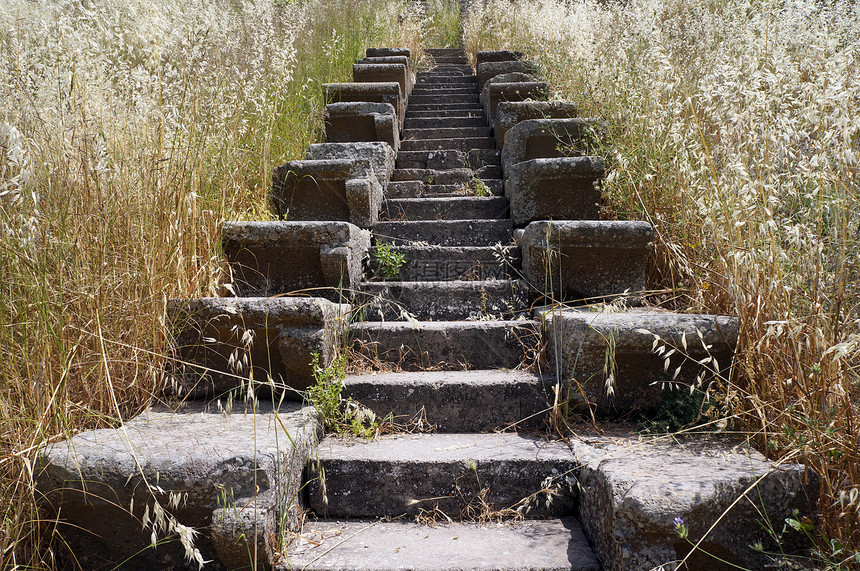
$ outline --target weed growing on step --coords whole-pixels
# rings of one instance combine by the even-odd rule
[[[383,242],[377,242],[374,251],[374,257],[376,261],[378,270],[381,275],[387,278],[392,278],[398,276],[402,267],[405,263],[405,255],[393,249],[391,244]]]
[[[346,355],[341,355],[333,359],[330,365],[326,367],[320,365],[319,355],[315,353],[313,363],[315,382],[307,391],[305,397],[308,403],[315,408],[326,431],[337,434],[351,434],[368,439],[378,436],[382,430],[381,424],[374,413],[351,400],[342,398],[343,382],[346,375]]]
[[[607,122],[615,166],[604,182],[608,211],[618,217],[650,220],[656,229],[656,254],[650,282],[665,291],[651,300],[672,309],[736,315],[741,322],[736,369],[723,390],[727,408],[770,457],[803,450],[805,462],[821,477],[821,531],[848,551],[860,549],[860,501],[843,508],[838,500],[860,489],[860,466],[856,434],[860,417],[856,405],[860,397],[860,294],[858,158],[860,152],[860,83],[857,78],[857,43],[860,38],[860,7],[852,1],[728,2],[656,0],[626,3],[492,0],[473,4],[464,28],[468,50],[515,47],[537,62],[562,99],[573,100],[583,117],[599,117]]]

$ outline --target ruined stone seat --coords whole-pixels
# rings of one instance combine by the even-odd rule
[[[487,50],[485,51],[478,51],[476,55],[476,66],[489,62],[500,62],[521,60],[523,56],[523,53],[518,51],[502,50]]]
[[[353,65],[353,81],[358,83],[369,82],[397,82],[400,86],[404,99],[408,99],[412,89],[412,84],[408,67],[402,63],[357,63]]]
[[[476,73],[479,91],[483,89],[486,81],[498,75],[512,73],[523,73],[538,77],[540,76],[540,69],[534,62],[516,59],[515,60],[497,61],[489,61],[477,64]]]
[[[530,222],[549,219],[572,220],[595,220],[599,218],[599,205],[601,197],[600,181],[605,175],[603,157],[589,156],[585,157],[565,157],[533,159],[508,166],[509,175],[505,183],[505,195],[509,199],[510,213],[514,226],[524,226]]]
[[[565,101],[500,101],[495,109],[493,125],[498,150],[503,148],[506,134],[517,123],[530,119],[576,118],[578,114],[576,103]]]
[[[388,103],[348,102],[327,104],[324,110],[325,140],[330,143],[377,141],[387,143],[396,153],[399,149],[400,140],[398,119],[394,106]]]
[[[372,48],[367,48],[365,53],[366,57],[383,57],[404,56],[408,59],[411,55],[410,49],[399,47],[374,47]]]
[[[530,284],[542,292],[552,292],[559,297],[572,300],[610,297],[641,292],[646,287],[646,265],[652,249],[653,229],[649,223],[637,221],[535,221],[516,233],[516,239],[522,249],[523,275]]]
[[[388,103],[394,107],[398,118],[398,128],[402,128],[405,116],[406,102],[400,84],[394,80],[389,82],[328,83],[322,86],[325,104],[344,102],[355,102]]]
[[[537,81],[530,75],[516,72],[498,75],[488,80],[481,91],[480,100],[485,110],[488,124],[493,125],[495,118],[497,105],[502,102],[534,100],[543,100],[549,97],[550,86],[547,82]]]
[[[365,160],[369,162],[375,177],[379,184],[384,190],[390,179],[395,167],[396,152],[388,145],[382,142],[370,141],[371,142],[329,143],[310,144],[305,153],[305,159],[310,160],[336,160],[340,159]]]
[[[296,222],[249,221],[245,222],[225,222],[222,229],[222,247],[229,264],[237,296],[269,296],[293,293],[300,295],[313,295],[338,301],[362,279],[362,267],[370,247],[370,233],[347,222]]]
[[[273,202],[279,219],[306,221],[347,221],[363,228],[371,228],[377,220],[382,201],[382,189],[369,160],[343,159],[307,160],[290,161],[275,169],[273,176]]]
[[[251,386],[255,393],[268,390],[296,399],[302,397],[296,391],[306,390],[314,381],[313,359],[317,355],[319,366],[327,366],[334,357],[339,334],[350,306],[315,297],[242,297],[238,298],[202,298],[169,300],[167,306],[168,321],[171,325],[179,364],[174,375],[174,392],[183,397],[212,399],[226,396],[228,392],[238,390],[247,392]],[[237,398],[248,395],[236,393]]]
[[[560,363],[560,377],[581,381],[585,398],[597,407],[594,412],[601,417],[647,411],[660,404],[667,388],[660,383],[674,383],[680,387],[696,386],[703,391],[715,377],[728,375],[738,337],[738,322],[736,318],[725,316],[674,313],[656,308],[635,308],[620,312],[608,313],[579,308],[538,312],[543,320],[550,361]],[[612,361],[612,367],[606,367],[608,350]],[[607,394],[607,383],[612,386],[611,394]],[[661,353],[654,350],[659,346],[665,347]],[[674,348],[674,353],[666,356]]]
[[[502,163],[506,178],[510,167],[516,163],[532,159],[588,155],[600,155],[605,153],[597,152],[605,139],[605,126],[601,121],[594,119],[570,118],[572,119],[529,119],[518,123],[509,130],[505,136],[505,142],[502,152]]]
[[[415,75],[412,69],[411,63],[408,56],[404,56],[386,56],[366,57],[361,59],[356,62],[358,64],[403,64],[407,70],[407,79],[408,81],[407,88],[404,92],[408,97],[411,93],[415,83],[416,79]]]

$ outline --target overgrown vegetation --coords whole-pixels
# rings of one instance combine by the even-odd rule
[[[49,567],[51,554],[45,551],[51,525],[39,521],[33,484],[36,450],[46,440],[107,424],[140,411],[160,387],[165,347],[164,312],[166,298],[219,294],[226,279],[218,254],[219,224],[224,219],[267,219],[271,168],[286,160],[299,158],[308,144],[316,140],[321,124],[321,82],[348,80],[353,62],[370,45],[415,44],[399,21],[404,2],[381,0],[279,2],[264,0],[222,3],[199,0],[107,0],[102,2],[6,0],[0,4],[0,379],[0,567]]]
[[[741,335],[734,376],[722,395],[739,427],[770,457],[797,453],[821,478],[820,520],[823,535],[838,542],[842,556],[860,550],[860,454],[858,450],[860,325],[858,306],[858,228],[860,213],[857,161],[860,150],[860,7],[850,1],[644,0],[624,3],[490,0],[474,3],[465,29],[468,50],[519,48],[540,65],[559,96],[577,103],[581,116],[601,117],[608,123],[614,169],[605,182],[610,217],[651,220],[657,231],[657,253],[650,278],[655,289],[665,290],[650,301],[671,309],[731,314],[740,318]]]

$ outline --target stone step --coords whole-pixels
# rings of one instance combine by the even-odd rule
[[[482,108],[476,108],[470,109],[440,110],[407,110],[406,117],[407,120],[414,118],[481,118],[485,120],[485,114]]]
[[[552,386],[555,382],[554,376],[518,371],[496,370],[476,370],[472,371],[439,371],[354,375],[347,376],[344,381],[343,396],[352,399],[371,410],[381,419],[392,415],[395,422],[402,424],[419,419],[441,433],[467,433],[488,432],[513,428],[538,428],[542,423],[553,397]]]
[[[416,85],[465,85],[474,86],[476,90],[478,84],[477,77],[473,75],[456,75],[456,76],[445,74],[429,72],[419,72],[416,77]]]
[[[519,266],[521,254],[519,248],[506,246],[501,248],[490,247],[458,246],[449,247],[441,246],[396,246],[392,249],[405,257],[397,278],[406,281],[484,280],[493,279],[506,279]]]
[[[405,128],[402,132],[402,141],[413,140],[475,139],[484,138],[492,138],[492,128],[485,126],[473,126],[443,127],[435,126],[432,128]]]
[[[466,63],[462,60],[456,61],[447,61],[438,62],[438,64],[431,69],[431,73],[441,73],[451,75],[457,75],[457,74],[465,76],[470,75],[474,75],[474,70]]]
[[[360,305],[365,319],[387,321],[405,320],[405,311],[414,319],[444,321],[490,318],[512,318],[526,310],[527,285],[519,280],[496,280],[476,281],[404,281],[364,282],[357,285],[359,292],[355,297],[355,305]]]
[[[509,219],[488,220],[476,219],[472,220],[445,220],[391,221],[379,222],[373,226],[372,234],[377,242],[401,245],[415,245],[419,243],[446,246],[492,246],[498,243],[505,245],[511,243],[512,226]]]
[[[443,102],[413,103],[411,101],[407,111],[444,111],[449,110],[472,111],[479,110],[484,112],[483,107],[478,104],[469,102]]]
[[[277,567],[277,571],[300,569],[308,571],[401,571],[407,569],[418,571],[461,571],[467,569],[475,571],[521,570],[540,571],[598,571],[600,566],[575,518],[561,518],[546,520],[530,520],[514,524],[506,523],[479,524],[460,522],[428,526],[407,522],[327,521],[309,523],[292,553],[287,564]]]
[[[447,170],[466,168],[477,169],[490,165],[496,166],[500,165],[500,152],[495,149],[475,149],[467,153],[457,150],[406,151],[398,152],[395,164],[397,169],[414,169]]]
[[[560,441],[553,442],[514,433],[489,434],[417,434],[379,437],[375,442],[348,438],[327,438],[320,442],[316,459],[309,463],[309,505],[317,514],[335,518],[395,517],[403,514],[444,513],[454,521],[467,518],[469,509],[481,509],[478,494],[484,489],[483,500],[494,509],[515,509],[528,503],[530,517],[571,515],[575,508],[577,494],[574,473],[576,463],[568,445]],[[546,478],[553,479],[559,491],[548,507],[544,491]]]
[[[404,125],[404,131],[415,130],[430,131],[457,128],[486,128],[487,124],[484,118],[479,116],[451,117],[440,116],[416,117],[407,116]]]
[[[446,95],[444,99],[434,95],[412,95],[409,100],[410,105],[412,105],[446,103],[466,103],[474,105],[479,103],[478,93],[476,93]]]
[[[391,182],[406,181],[423,181],[429,184],[453,184],[467,182],[472,179],[474,175],[474,170],[467,168],[463,168],[440,170],[417,168],[397,168],[392,173]]]
[[[506,198],[491,196],[466,196],[468,197],[412,198],[402,198],[386,200],[383,205],[383,209],[380,215],[380,220],[436,220],[489,219],[506,218],[508,214],[508,203]]]
[[[72,548],[76,563],[74,568],[91,569],[116,568],[137,570],[152,569],[185,569],[185,552],[178,541],[159,543],[158,550],[150,549],[152,527],[142,527],[144,509],[153,517],[154,499],[181,524],[201,531],[193,542],[205,560],[214,560],[216,569],[239,569],[248,564],[248,553],[257,550],[261,564],[274,557],[267,537],[300,532],[304,502],[301,493],[303,468],[317,443],[319,429],[313,408],[286,402],[275,408],[261,399],[256,409],[237,398],[231,408],[225,400],[221,408],[214,403],[186,403],[178,410],[156,405],[118,428],[90,430],[65,441],[55,443],[42,450],[39,491],[46,500],[42,508],[56,510],[63,523],[63,542]],[[167,507],[172,497],[181,498],[176,508]],[[159,526],[159,540],[166,530]]]
[[[433,95],[442,98],[448,95],[477,93],[477,88],[469,85],[462,86],[462,83],[456,86],[446,85],[432,85],[422,84],[422,86],[414,88],[412,92],[413,95]]]
[[[395,169],[391,176],[392,182],[400,182],[410,180],[419,180],[431,184],[454,184],[468,182],[478,177],[492,188],[499,188],[497,193],[494,189],[493,194],[504,194],[504,184],[501,179],[502,169],[501,165],[487,165],[477,169],[461,168],[442,170],[425,169],[421,168],[415,169]]]
[[[445,321],[409,323],[401,322],[369,322],[352,324],[351,330],[355,335],[355,348],[369,359],[395,363],[404,370],[425,370],[429,368],[446,370],[514,368],[533,357],[538,348],[540,336],[537,324],[530,320],[496,321]]]
[[[423,51],[427,54],[435,58],[438,57],[454,57],[459,56],[465,58],[465,52],[464,48],[428,48]]]
[[[386,190],[386,200],[383,205],[383,209],[380,219],[385,219],[386,205],[389,201],[411,198],[416,198],[428,196],[433,198],[443,196],[447,197],[464,196],[468,183],[462,183],[442,185],[430,185],[420,180],[410,180],[408,181],[400,181],[390,182]],[[398,215],[389,210],[387,217],[390,220],[404,219],[404,217]]]
[[[476,149],[496,149],[495,139],[489,135],[484,137],[454,138],[424,139],[405,139],[401,141],[400,148],[400,152],[419,151],[432,151],[436,150],[443,151],[451,150],[468,151]]]

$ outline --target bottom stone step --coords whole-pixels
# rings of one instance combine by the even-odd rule
[[[410,323],[402,322],[376,322],[356,323],[350,327],[356,349],[370,359],[392,363],[405,370],[437,369],[446,370],[513,368],[527,364],[537,356],[541,341],[538,323],[528,320],[512,320],[508,321],[443,321]]]
[[[285,563],[277,567],[278,571],[301,569],[312,571],[397,571],[408,569],[419,571],[489,570],[576,571],[598,571],[599,565],[574,517],[549,520],[491,524],[460,523],[430,526],[404,522],[326,521],[310,523]]]
[[[308,464],[307,488],[310,508],[319,516],[338,518],[396,517],[403,514],[437,516],[447,521],[468,521],[483,515],[511,517],[521,515],[531,518],[573,516],[578,492],[574,473],[578,465],[567,443],[513,433],[486,434],[410,434],[382,436],[372,442],[352,437],[330,437],[321,441],[316,455]]]

